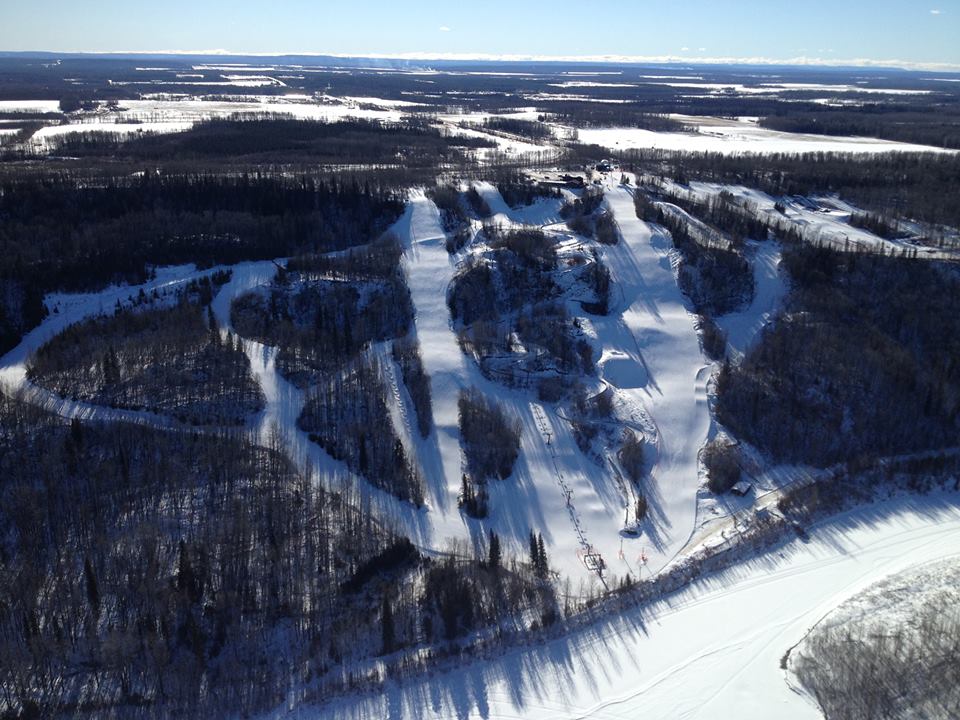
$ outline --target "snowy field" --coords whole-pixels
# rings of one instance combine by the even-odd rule
[[[65,136],[96,132],[125,137],[141,134],[173,133],[188,130],[193,126],[192,122],[177,121],[159,122],[123,122],[101,121],[48,126],[41,128],[31,136],[31,141],[41,145],[49,140]]]
[[[789,684],[780,663],[785,653],[834,607],[879,581],[916,565],[960,554],[960,494],[938,493],[920,498],[902,498],[852,511],[814,528],[810,542],[793,541],[780,550],[701,581],[645,609],[631,609],[559,638],[399,685],[392,684],[375,696],[346,698],[320,710],[303,706],[273,713],[270,718],[335,718],[342,720],[393,718],[482,718],[486,720],[540,720],[587,719],[714,720],[721,717],[742,720],[819,720],[822,716],[812,700]]]
[[[766,129],[759,126],[754,118],[743,118],[732,120],[674,115],[675,119],[690,124],[698,130],[694,133],[658,132],[634,128],[609,128],[579,129],[580,143],[598,145],[612,150],[651,149],[694,152],[713,152],[727,154],[743,154],[748,153],[771,154],[780,153],[795,154],[811,152],[873,153],[886,152],[956,152],[939,148],[870,138],[850,137],[829,137],[821,135],[789,133]]]
[[[398,122],[424,107],[413,96],[409,101],[374,97],[290,94],[281,96],[263,95],[222,95],[216,98],[196,98],[185,87],[184,94],[145,94],[138,100],[123,100],[116,109],[101,108],[97,113],[72,118],[69,124],[43,128],[34,137],[37,145],[50,136],[79,132],[106,131],[119,134],[180,132],[203,120],[241,114],[285,115],[295,118],[336,122],[351,118]],[[672,115],[676,119],[696,129],[694,133],[657,132],[633,128],[587,128],[577,130],[580,143],[600,145],[614,151],[644,149],[735,154],[761,153],[849,152],[854,153],[903,152],[956,152],[938,148],[862,137],[835,137],[781,132],[758,127],[757,118],[745,117],[736,119],[702,116]],[[497,143],[497,151],[510,155],[552,154],[558,151],[557,143],[537,144],[519,137],[483,131],[483,123],[492,117],[536,121],[539,114],[533,106],[502,115],[480,112],[442,112],[435,115],[436,122],[449,134],[489,139]],[[0,112],[59,112],[57,100],[43,101],[0,101]],[[560,90],[622,87],[628,84],[572,80],[554,85]],[[596,103],[597,99],[584,95],[532,93],[529,97],[531,102],[546,99]],[[229,76],[228,84],[280,82],[274,78],[257,79],[253,76]],[[551,127],[558,138],[572,137],[575,129],[556,124]],[[490,151],[480,150],[479,155],[486,158]]]

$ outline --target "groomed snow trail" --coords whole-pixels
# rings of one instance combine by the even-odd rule
[[[781,657],[835,606],[880,580],[921,563],[960,554],[960,494],[936,493],[922,498],[901,498],[856,510],[815,528],[808,545],[796,540],[780,550],[708,578],[645,609],[631,609],[557,639],[399,685],[391,684],[377,696],[346,698],[321,709],[302,707],[275,717],[334,718],[341,720],[464,718],[491,720],[627,720],[713,720],[720,717],[741,720],[822,720],[810,698],[791,689],[780,666]]]
[[[610,183],[606,192],[606,202],[621,229],[622,243],[604,250],[603,258],[611,273],[622,301],[622,319],[615,316],[594,321],[605,350],[600,369],[607,380],[644,405],[658,428],[656,463],[643,488],[650,504],[649,519],[643,526],[650,568],[654,573],[670,561],[691,537],[696,517],[696,497],[699,484],[698,455],[707,438],[711,420],[706,400],[705,375],[710,365],[702,356],[693,314],[676,281],[672,260],[672,242],[638,219],[630,189]]]
[[[198,271],[193,264],[158,268],[155,278],[141,285],[115,285],[98,292],[84,293],[52,293],[44,299],[49,313],[42,323],[24,336],[18,345],[0,359],[0,384],[9,393],[21,393],[24,400],[47,411],[65,418],[78,418],[93,421],[120,421],[165,428],[182,427],[181,423],[169,416],[143,411],[119,409],[64,398],[51,391],[33,384],[27,379],[27,363],[31,355],[39,348],[72,325],[89,318],[111,312],[118,304],[127,305],[136,300],[141,292],[149,296],[156,292],[161,303],[168,302],[178,290],[194,279],[210,275],[222,267]]]
[[[736,360],[744,356],[756,340],[764,327],[772,321],[781,308],[788,291],[787,273],[780,265],[782,253],[778,242],[771,240],[765,242],[747,241],[747,255],[753,270],[755,285],[755,295],[749,306],[738,312],[732,312],[717,319],[716,323],[727,335],[727,346],[732,359]]]

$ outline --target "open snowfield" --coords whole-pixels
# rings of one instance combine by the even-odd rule
[[[919,498],[902,498],[852,511],[814,528],[810,542],[793,541],[775,552],[705,579],[647,608],[634,608],[602,619],[562,637],[399,685],[389,685],[384,693],[341,699],[320,710],[302,706],[272,713],[273,718],[334,718],[348,720],[391,718],[482,718],[486,720],[540,720],[585,719],[715,720],[722,717],[743,720],[817,720],[822,717],[810,698],[792,688],[780,667],[781,657],[833,608],[882,579],[922,563],[960,554],[960,494],[937,493]]]
[[[0,113],[59,113],[59,100],[0,100]]]
[[[823,152],[866,153],[891,152],[954,152],[939,148],[870,138],[850,137],[829,137],[821,135],[789,133],[766,129],[757,125],[754,118],[733,120],[674,115],[674,118],[697,127],[696,133],[657,132],[633,128],[588,128],[579,130],[580,143],[598,145],[614,150],[649,149],[696,152],[714,152],[726,154],[757,153],[761,154]]]
[[[125,137],[140,134],[151,134],[180,132],[191,129],[193,122],[185,121],[151,122],[121,122],[103,121],[101,122],[87,122],[48,126],[39,129],[31,138],[32,142],[41,144],[51,139],[68,135],[91,133],[107,133],[113,135]]]

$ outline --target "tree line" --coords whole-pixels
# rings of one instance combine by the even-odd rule
[[[255,174],[170,174],[151,172],[93,178],[53,170],[40,172],[5,173],[0,181],[0,284],[0,327],[3,352],[43,318],[42,295],[53,290],[94,290],[112,282],[142,283],[149,278],[152,266],[193,262],[201,267],[353,247],[380,235],[402,214],[403,202],[396,193],[373,184],[301,176],[296,178]]]

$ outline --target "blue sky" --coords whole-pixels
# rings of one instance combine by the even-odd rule
[[[0,0],[0,50],[120,51],[221,50],[255,53],[305,52],[342,54],[425,55],[623,56],[791,60],[802,57],[830,60],[897,60],[904,63],[960,65],[960,0],[808,0],[802,3],[777,0],[684,0],[551,0],[547,2],[521,0],[435,1],[357,0],[331,3],[318,0],[196,0],[118,1],[38,0],[30,3]]]

